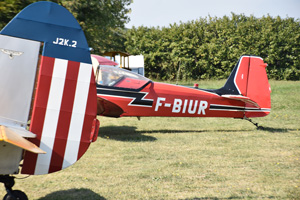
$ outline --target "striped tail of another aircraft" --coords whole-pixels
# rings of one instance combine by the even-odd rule
[[[87,150],[91,142],[97,138],[99,123],[96,117],[97,107],[96,85],[92,68],[91,59],[88,45],[82,29],[71,13],[61,6],[51,2],[38,2],[28,6],[15,17],[11,21],[1,32],[2,35],[36,41],[40,42],[43,48],[39,63],[39,70],[35,83],[36,87],[33,97],[29,131],[35,134],[36,138],[31,138],[28,140],[47,153],[43,154],[38,154],[27,151],[25,151],[24,159],[21,174],[47,174],[61,170],[75,163]]]

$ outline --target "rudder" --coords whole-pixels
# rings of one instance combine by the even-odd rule
[[[269,114],[271,109],[271,98],[270,96],[271,92],[271,88],[269,84],[267,75],[266,70],[267,64],[263,62],[263,59],[259,57],[250,57],[249,69],[248,76],[247,87],[247,91],[246,96],[257,103],[262,111],[265,111],[263,112],[246,112],[245,115],[247,117],[261,117],[265,116]]]

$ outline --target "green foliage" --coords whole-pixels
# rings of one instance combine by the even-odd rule
[[[125,42],[124,33],[125,24],[129,21],[129,17],[126,15],[131,11],[127,7],[131,2],[131,0],[75,0],[62,0],[61,4],[69,10],[75,17],[78,21],[84,31],[89,44],[93,48],[95,53],[101,54],[107,51],[125,51],[124,42]]]
[[[135,27],[127,31],[126,46],[126,50],[132,54],[143,54],[145,58],[146,76],[157,78],[164,80],[180,78],[181,79],[192,79],[227,78],[235,65],[239,57],[244,54],[261,56],[269,65],[268,70],[269,78],[275,79],[296,80],[300,80],[300,21],[292,18],[283,19],[279,17],[274,18],[269,16],[258,18],[253,16],[237,15],[232,13],[231,17],[224,16],[223,18],[209,17],[196,20],[185,23],[176,24],[172,24],[168,27],[153,27],[149,28],[141,26],[137,28]]]
[[[130,9],[126,7],[133,1],[131,0],[64,0],[52,0],[50,1],[58,3],[66,8],[75,16],[85,33],[89,45],[94,49],[94,53],[102,53],[106,51],[125,51],[124,43],[125,41],[124,34],[124,25],[129,21],[129,17],[127,15],[130,11]],[[19,12],[28,5],[39,0],[5,0],[0,2],[0,30]]]
[[[36,2],[36,0],[3,0],[5,1],[0,1],[0,29],[2,29],[13,17],[25,7],[30,4],[34,2]]]

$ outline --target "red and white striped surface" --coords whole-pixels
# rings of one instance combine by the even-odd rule
[[[91,64],[82,63],[43,56],[42,58],[32,116],[31,120],[30,131],[36,134],[37,138],[30,140],[46,152],[46,154],[34,154],[26,152],[21,174],[46,174],[61,170],[75,163],[85,152],[91,143],[92,131],[92,127],[93,123],[96,118],[97,105],[96,101],[96,89]]]

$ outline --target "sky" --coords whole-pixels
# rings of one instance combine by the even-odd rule
[[[279,16],[283,18],[292,17],[296,19],[300,18],[300,0],[133,0],[133,3],[128,7],[132,9],[129,15],[131,21],[125,25],[128,28],[141,26],[152,27],[163,26],[167,27],[171,24],[175,23],[186,22],[199,19],[200,17],[204,18],[208,16],[217,17],[223,17],[224,15],[231,16],[231,12],[238,14],[244,14],[247,16],[253,15],[256,17],[260,17],[269,15],[273,17]]]

